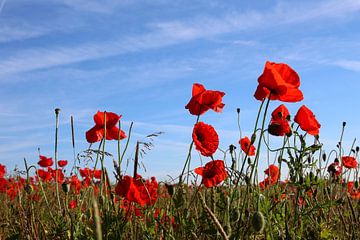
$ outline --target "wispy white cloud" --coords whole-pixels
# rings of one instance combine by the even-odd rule
[[[360,72],[360,61],[358,60],[348,60],[342,59],[344,60],[338,60],[332,63],[335,65],[343,68],[349,70],[353,71]]]
[[[254,29],[286,24],[295,24],[317,19],[325,19],[337,17],[345,17],[360,10],[360,1],[347,0],[339,2],[337,1],[314,3],[303,5],[294,8],[286,4],[279,5],[265,13],[253,11],[241,13],[229,13],[220,18],[201,17],[184,21],[172,21],[153,23],[148,26],[153,29],[147,33],[113,40],[105,42],[91,42],[73,46],[46,48],[36,48],[24,50],[16,53],[0,61],[0,73],[3,75],[51,67],[96,59],[150,49],[165,47],[179,43],[196,39],[210,37],[219,34],[250,29]]]

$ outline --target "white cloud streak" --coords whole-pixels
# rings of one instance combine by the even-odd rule
[[[153,30],[145,34],[123,38],[105,42],[85,43],[78,46],[72,46],[48,48],[39,48],[29,49],[18,52],[7,58],[3,58],[0,62],[0,75],[6,75],[21,72],[46,68],[91,60],[151,49],[159,48],[201,38],[211,37],[220,34],[239,31],[249,29],[254,29],[287,24],[293,24],[300,23],[312,20],[317,20],[338,17],[345,17],[360,10],[360,1],[348,0],[346,1],[338,1],[322,2],[319,4],[312,4],[296,8],[292,8],[287,4],[281,4],[271,10],[267,13],[254,12],[236,13],[229,14],[221,18],[198,18],[183,22],[175,21],[154,23],[149,25]]]

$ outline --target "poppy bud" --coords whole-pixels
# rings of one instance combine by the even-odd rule
[[[359,184],[359,182],[357,181],[355,181],[354,185],[356,189],[358,188]]]
[[[58,114],[60,113],[61,109],[60,108],[56,108],[55,110],[55,114],[59,115]]]
[[[253,144],[256,140],[256,135],[254,132],[251,137],[251,144]]]
[[[240,108],[237,108],[236,110],[239,115],[240,112]]]
[[[31,194],[33,190],[33,189],[32,185],[27,184],[24,186],[24,190],[29,194]]]
[[[310,172],[309,177],[311,181],[313,180],[314,176],[313,172]]]
[[[246,160],[248,160],[248,164],[251,165],[251,158],[250,157]]]
[[[65,192],[63,193],[68,193],[70,190],[70,183],[64,182],[62,185],[62,190]]]
[[[337,163],[339,163],[339,159],[337,158],[335,158],[334,162]]]
[[[254,213],[251,221],[252,227],[254,231],[259,233],[262,232],[265,226],[265,219],[262,213],[258,211]]]
[[[229,147],[230,154],[234,153],[233,152],[236,148],[237,147],[231,144]]]
[[[346,126],[346,122],[344,121],[342,124],[343,128],[344,127]]]
[[[359,146],[356,146],[356,150],[355,148],[356,152],[359,152],[360,149]]]
[[[322,160],[325,162],[327,158],[327,157],[326,153],[323,153],[322,156]]]
[[[168,194],[172,197],[174,193],[174,186],[170,184],[165,183],[166,189],[167,187]]]

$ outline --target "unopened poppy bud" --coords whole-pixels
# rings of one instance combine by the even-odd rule
[[[249,165],[251,165],[251,159],[250,156],[247,160]]]
[[[359,182],[357,181],[355,181],[354,185],[356,189],[358,188],[359,184]]]
[[[29,194],[31,194],[33,192],[33,188],[32,185],[28,184],[27,183],[24,187],[24,190]]]
[[[240,108],[237,108],[236,110],[239,115],[240,112]]]
[[[322,156],[322,160],[325,162],[327,158],[327,157],[326,153],[323,153]]]
[[[229,147],[230,154],[234,153],[233,152],[236,148],[237,147],[231,144]]]
[[[55,110],[55,114],[59,114],[61,110],[60,108],[56,108]]]
[[[172,197],[174,193],[174,186],[170,184],[165,183],[166,189],[167,187],[168,194]]]
[[[346,126],[346,122],[344,121],[342,124],[343,128],[344,127]]]
[[[254,132],[251,137],[251,144],[253,144],[256,140],[256,135]]]
[[[339,163],[339,159],[337,158],[335,158],[334,162],[337,163]]]
[[[265,226],[265,219],[262,213],[258,211],[253,214],[251,222],[253,230],[258,233],[262,232]]]
[[[66,193],[68,193],[70,190],[70,183],[64,182],[62,185],[62,190]]]
[[[356,150],[355,148],[356,152],[359,152],[360,149],[359,146],[356,146]]]

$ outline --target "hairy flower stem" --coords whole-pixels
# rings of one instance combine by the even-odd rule
[[[76,171],[76,161],[77,161],[76,157],[75,142],[74,124],[73,116],[72,115],[70,119],[71,124],[71,128],[72,140],[72,146],[73,152],[74,164],[72,168],[71,173],[77,172]]]
[[[215,215],[207,205],[205,199],[200,192],[199,195],[201,199],[202,204],[205,210],[211,219],[213,223],[217,229],[224,240],[228,240],[229,238],[221,225],[219,221]]]
[[[136,146],[135,158],[134,163],[134,167],[133,178],[136,179],[137,173],[138,164],[139,150],[139,144],[140,144],[138,140]]]
[[[61,206],[59,192],[58,174],[58,161],[57,157],[58,153],[58,135],[59,121],[59,117],[60,109],[58,108],[55,109],[56,118],[56,122],[55,137],[55,151],[54,155],[55,161],[55,179],[56,189],[56,193],[59,209],[61,209]]]
[[[183,176],[185,172],[186,167],[190,168],[191,156],[192,149],[194,144],[194,141],[192,141],[189,147],[187,158],[184,165],[182,172],[179,177],[179,184],[181,184],[183,179]],[[195,125],[199,122],[200,116],[201,115],[198,115],[196,121]]]

